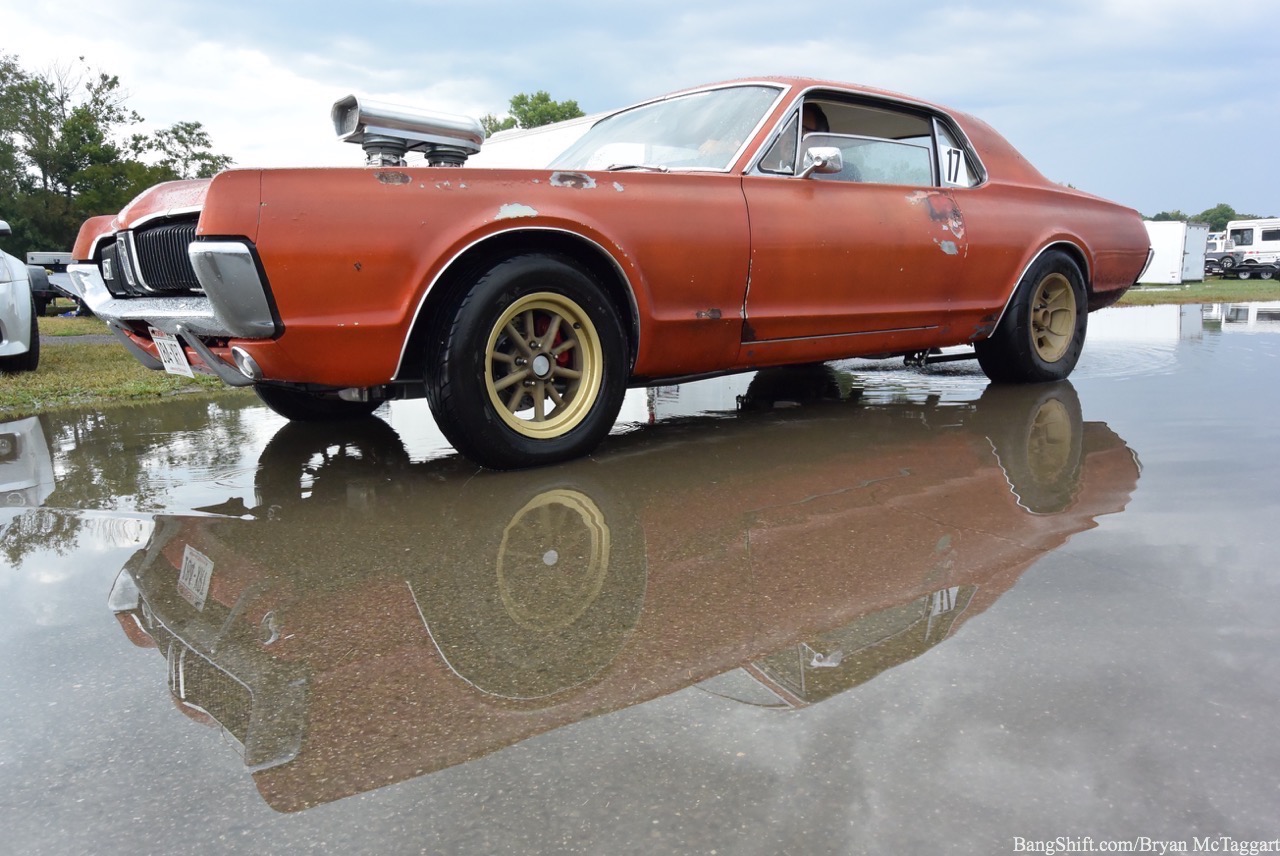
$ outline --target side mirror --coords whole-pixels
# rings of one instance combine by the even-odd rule
[[[839,173],[844,169],[842,151],[836,147],[815,146],[805,150],[801,171],[797,174],[799,178],[807,178],[814,173],[826,174]]]

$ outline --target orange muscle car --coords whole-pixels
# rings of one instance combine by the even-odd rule
[[[335,131],[367,153],[361,168],[229,170],[209,180],[164,183],[142,194],[117,215],[91,219],[81,229],[70,274],[84,300],[147,366],[177,372],[208,371],[235,385],[252,385],[266,404],[292,420],[364,417],[386,399],[426,396],[445,435],[460,452],[488,468],[514,468],[586,454],[610,431],[626,387],[854,356],[921,356],[941,347],[970,344],[987,376],[1006,383],[1059,380],[1071,373],[1083,345],[1088,312],[1114,302],[1140,275],[1150,248],[1137,212],[1046,180],[995,131],[974,117],[902,96],[851,85],[792,78],[761,78],[686,90],[607,115],[545,169],[489,169],[464,166],[484,137],[475,120],[346,98],[333,106]]]

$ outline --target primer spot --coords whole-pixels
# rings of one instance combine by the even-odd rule
[[[557,187],[567,187],[577,189],[595,189],[596,183],[592,176],[581,173],[567,172],[553,172],[550,177],[551,185]]]
[[[374,173],[378,181],[387,185],[404,185],[410,183],[411,179],[408,175],[402,172],[394,171],[385,171],[381,170]]]
[[[523,204],[513,203],[509,203],[501,206],[495,219],[499,220],[538,216],[538,212],[531,207]]]
[[[959,251],[957,245],[954,241],[947,240],[938,242],[943,252],[949,255],[958,255]]]

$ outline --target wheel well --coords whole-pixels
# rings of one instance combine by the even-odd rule
[[[1046,246],[1037,257],[1038,258],[1045,253],[1054,250],[1062,252],[1075,262],[1082,274],[1088,308],[1090,312],[1108,305],[1118,299],[1118,295],[1107,293],[1100,297],[1094,292],[1092,274],[1088,258],[1080,246],[1072,242],[1063,240]]]
[[[537,229],[501,233],[470,247],[451,262],[430,289],[414,321],[401,362],[398,379],[410,381],[419,380],[425,376],[428,344],[444,335],[442,328],[449,306],[455,303],[480,276],[503,260],[530,253],[544,253],[568,257],[583,267],[601,284],[618,313],[627,336],[629,366],[634,364],[638,346],[638,314],[630,286],[612,258],[598,244],[570,232]]]

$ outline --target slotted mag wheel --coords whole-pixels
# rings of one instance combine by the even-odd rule
[[[603,374],[603,351],[599,335],[585,311],[573,300],[557,293],[539,292],[519,298],[497,319],[488,338],[485,355],[485,385],[493,408],[510,428],[528,437],[539,439],[558,437],[573,429],[588,414],[600,391]]]
[[[1039,282],[1032,306],[1031,323],[1033,344],[1040,359],[1050,363],[1057,361],[1066,353],[1074,338],[1077,313],[1076,296],[1069,280],[1061,273],[1052,273]]]

